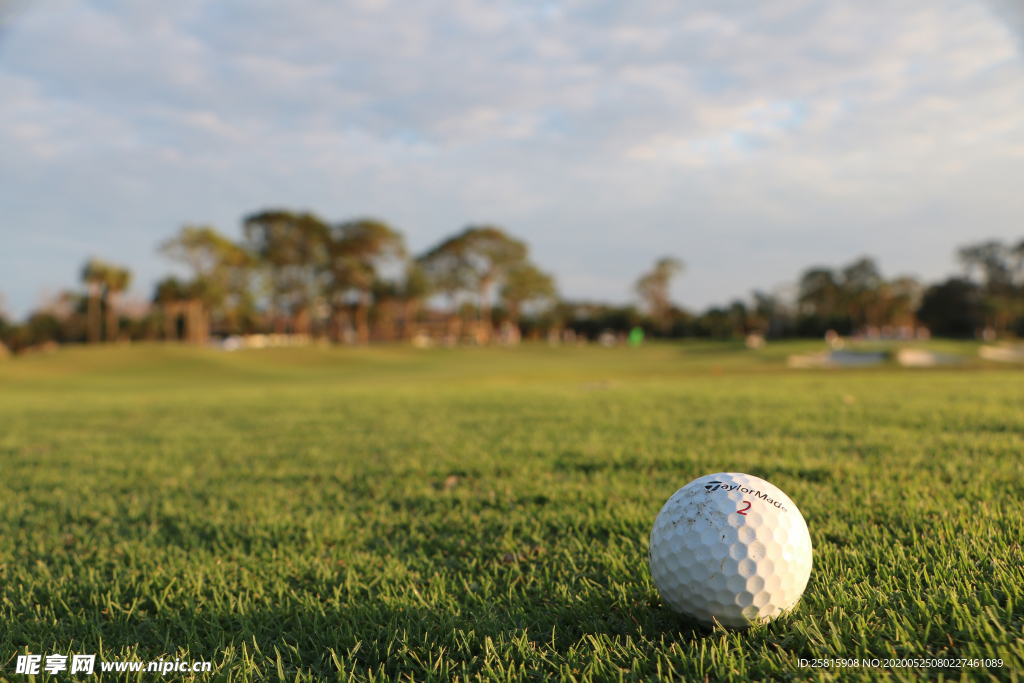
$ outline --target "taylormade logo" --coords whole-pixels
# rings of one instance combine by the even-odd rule
[[[705,483],[704,487],[707,492],[714,492],[720,490],[725,492],[738,491],[744,494],[749,494],[760,500],[769,504],[787,513],[788,509],[782,505],[780,501],[775,500],[765,493],[736,484],[729,484],[717,481]]]

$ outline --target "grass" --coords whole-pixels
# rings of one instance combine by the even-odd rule
[[[909,680],[919,678],[1018,680],[1024,670],[1024,374],[1014,369],[790,371],[783,364],[786,353],[820,349],[819,343],[770,345],[759,353],[724,344],[651,345],[638,350],[525,346],[519,349],[277,349],[229,354],[171,346],[81,349],[0,362],[0,676],[13,681],[16,654],[99,653],[99,660],[176,658],[213,661],[212,680],[791,680]],[[745,632],[708,631],[664,609],[649,576],[645,550],[650,527],[663,502],[690,478],[716,471],[743,471],[769,479],[799,503],[815,546],[814,571],[796,613]],[[800,658],[1002,658],[1003,668],[801,669]]]

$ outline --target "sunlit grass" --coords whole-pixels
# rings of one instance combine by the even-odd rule
[[[970,657],[1004,659],[1003,669],[963,669],[970,679],[1009,678],[1024,665],[1024,463],[1024,375],[1020,371],[787,371],[785,354],[823,348],[810,342],[749,352],[740,345],[651,345],[637,350],[532,346],[516,349],[277,349],[230,354],[171,346],[73,350],[0,362],[0,664],[11,679],[16,653],[92,653],[149,660],[165,655],[214,660],[215,678],[244,680],[425,679],[723,680],[810,678],[819,674],[796,666],[800,658]],[[815,565],[804,601],[788,619],[744,633],[707,632],[663,609],[646,567],[646,538],[657,510],[674,490],[699,474],[740,470],[770,479],[800,504],[815,543]],[[842,678],[884,678],[885,670],[856,669]],[[897,672],[905,677],[940,675],[935,669]]]

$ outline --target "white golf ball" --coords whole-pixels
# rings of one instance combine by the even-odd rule
[[[812,567],[812,544],[805,521],[793,501],[777,487],[757,477],[739,473],[717,473],[698,478],[677,491],[663,507],[656,519],[650,537],[649,560],[653,580],[663,600],[674,610],[708,624],[718,623],[732,628],[745,628],[755,621],[775,618],[795,606],[806,586]]]

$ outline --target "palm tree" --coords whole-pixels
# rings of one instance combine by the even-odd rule
[[[101,339],[101,299],[110,267],[98,259],[92,258],[83,267],[81,274],[82,281],[87,285],[88,291],[87,318],[87,338],[90,343],[98,343]]]
[[[110,265],[106,271],[105,282],[107,294],[106,300],[107,308],[106,338],[108,342],[116,341],[119,335],[119,314],[120,296],[123,291],[127,289],[131,281],[131,273],[128,269]]]

